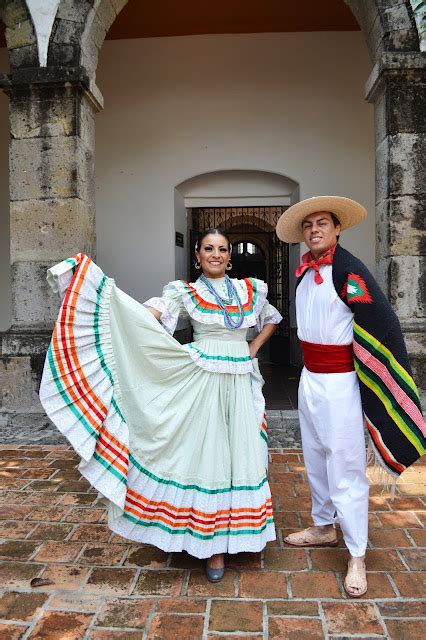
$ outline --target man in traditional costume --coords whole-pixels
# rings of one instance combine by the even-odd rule
[[[368,535],[368,482],[366,476],[364,421],[367,426],[376,461],[395,479],[426,451],[425,426],[421,413],[419,397],[411,372],[399,322],[392,308],[369,271],[362,262],[340,246],[338,242],[341,231],[362,221],[368,214],[363,206],[347,198],[334,196],[321,196],[305,200],[289,208],[281,217],[276,228],[279,239],[289,243],[305,242],[309,249],[297,270],[296,309],[298,332],[303,354],[304,364],[299,387],[299,413],[303,451],[312,497],[312,515],[314,526],[286,536],[285,543],[297,546],[337,546],[335,522],[339,522],[350,557],[344,587],[350,597],[361,597],[367,590],[366,570],[364,561]]]

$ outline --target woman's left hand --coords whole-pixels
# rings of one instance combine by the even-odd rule
[[[268,323],[264,326],[262,330],[249,344],[249,351],[251,359],[256,358],[259,350],[269,339],[274,333],[278,325]]]
[[[258,351],[261,345],[260,345],[256,342],[256,338],[249,343],[249,348],[250,358],[252,359],[256,358]]]

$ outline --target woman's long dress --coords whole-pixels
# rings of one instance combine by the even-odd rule
[[[279,322],[282,316],[266,301],[266,284],[253,278],[235,282],[244,305],[243,328],[229,331],[224,325],[223,314],[205,285],[199,281],[193,284],[177,281],[167,285],[161,298],[154,298],[144,303],[161,311],[161,325],[146,308],[124,293],[83,253],[48,270],[48,282],[64,297],[47,356],[39,396],[46,412],[81,457],[80,472],[104,497],[108,506],[109,526],[114,532],[132,540],[152,544],[166,551],[185,551],[201,559],[221,552],[260,551],[268,541],[275,539],[270,490],[267,480],[267,449],[261,376],[256,361],[250,358],[246,335],[248,327]],[[189,317],[194,330],[194,342],[182,346],[172,336],[179,317]]]

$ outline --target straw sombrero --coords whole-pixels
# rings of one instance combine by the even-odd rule
[[[337,196],[317,196],[302,201],[290,207],[282,214],[277,223],[276,232],[279,238],[283,241],[289,243],[296,243],[303,242],[302,225],[303,220],[310,214],[325,211],[335,214],[340,222],[342,230],[348,228],[357,224],[367,217],[367,211],[363,206],[355,201],[345,197]]]

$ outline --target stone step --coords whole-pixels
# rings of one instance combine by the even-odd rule
[[[66,440],[46,415],[38,413],[12,413],[0,412],[0,444],[43,444],[47,445],[64,444]],[[269,447],[301,448],[301,441],[297,410],[268,410],[266,414],[268,427]]]
[[[299,422],[297,410],[267,410],[266,415],[268,430],[268,446],[273,448],[277,447],[292,448],[301,448],[301,439]]]

